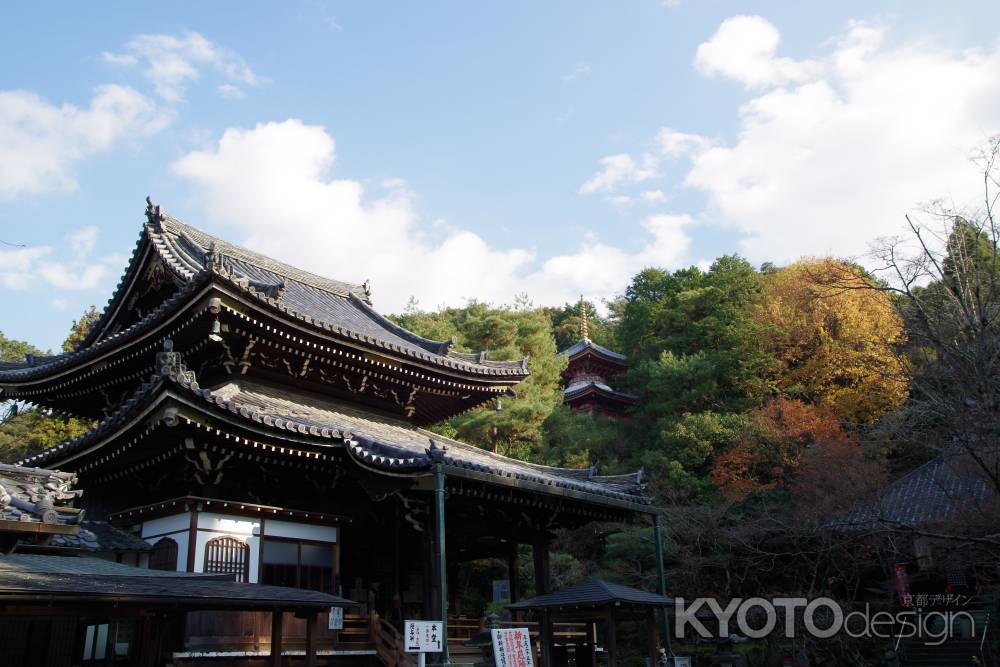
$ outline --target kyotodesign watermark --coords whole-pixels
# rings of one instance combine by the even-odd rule
[[[777,631],[780,618],[783,637],[794,638],[803,632],[815,638],[828,639],[842,632],[851,638],[882,639],[917,639],[928,645],[939,645],[961,633],[965,637],[976,638],[975,620],[968,611],[924,611],[918,608],[893,612],[882,610],[873,612],[868,604],[862,609],[845,612],[839,603],[830,598],[822,597],[811,600],[804,598],[732,598],[725,607],[713,598],[697,598],[689,604],[682,598],[675,599],[674,634],[680,640],[689,628],[702,638],[727,638],[736,630],[747,638],[758,639],[766,637]],[[709,629],[705,624],[718,625],[716,633]]]

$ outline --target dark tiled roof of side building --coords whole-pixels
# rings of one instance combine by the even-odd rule
[[[870,500],[861,504],[853,511],[831,527],[842,530],[868,530],[880,527],[913,527],[952,520],[964,514],[985,511],[997,498],[993,487],[968,456],[955,453],[942,455],[920,466],[885,486]]]
[[[657,594],[597,579],[592,579],[563,589],[508,605],[509,609],[535,609],[581,607],[598,607],[607,605],[636,606],[652,606],[656,607],[672,605],[674,599]]]

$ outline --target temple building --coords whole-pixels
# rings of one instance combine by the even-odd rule
[[[589,337],[588,320],[584,301],[581,296],[580,308],[581,316],[581,340],[559,353],[568,357],[568,364],[561,374],[567,383],[564,392],[564,403],[575,412],[596,413],[615,418],[623,417],[638,402],[635,396],[614,389],[608,385],[608,379],[620,374],[628,369],[626,356],[608,349],[591,341]]]
[[[320,656],[376,654],[387,664],[401,664],[394,638],[403,618],[440,619],[448,638],[448,609],[454,607],[453,581],[459,563],[486,557],[507,559],[513,599],[517,599],[518,545],[533,545],[536,593],[549,592],[548,544],[555,530],[604,521],[658,520],[658,511],[643,491],[639,475],[600,476],[595,470],[546,467],[509,458],[427,431],[425,427],[508,394],[529,375],[529,361],[497,361],[410,333],[376,312],[368,284],[350,284],[314,275],[214,237],[170,217],[150,202],[138,244],[112,298],[84,341],[73,352],[0,365],[0,400],[20,400],[99,420],[92,431],[18,463],[74,474],[84,495],[87,517],[132,532],[149,545],[149,569],[222,575],[239,582],[292,587],[343,596],[358,604],[350,612],[360,625],[340,624],[320,614]],[[174,654],[175,664],[193,664],[209,653],[216,664],[227,657],[266,654],[282,621],[256,618],[253,611],[196,611],[187,615],[183,643]],[[570,353],[570,365],[604,394],[626,406],[626,397],[593,381],[620,367],[621,358],[584,338]],[[284,621],[285,647],[306,629],[301,618]],[[280,650],[269,664],[281,663]]]

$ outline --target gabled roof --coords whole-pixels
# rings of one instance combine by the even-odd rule
[[[22,381],[86,362],[100,353],[121,345],[151,329],[180,307],[202,286],[212,279],[256,303],[278,317],[291,318],[322,334],[331,334],[353,345],[359,344],[383,355],[399,356],[495,381],[516,382],[528,376],[527,360],[501,361],[487,359],[485,354],[461,353],[453,350],[453,342],[426,339],[395,324],[375,311],[371,304],[371,293],[367,285],[358,285],[325,278],[296,268],[215,237],[161,213],[159,207],[150,203],[145,224],[130,262],[106,308],[78,349],[69,353],[0,364],[0,381]],[[180,285],[180,289],[135,323],[121,331],[111,332],[112,324],[134,288],[147,261],[155,255]]]
[[[850,530],[866,530],[882,526],[901,527],[912,527],[951,520],[965,513],[981,511],[985,504],[995,500],[996,493],[992,485],[968,456],[955,453],[942,455],[918,467],[882,488],[871,501],[862,504],[833,527]]]
[[[588,352],[615,362],[625,363],[628,358],[624,355],[610,350],[593,342],[588,338],[584,338],[575,344],[559,353],[568,357],[571,359],[583,353]]]
[[[597,579],[593,579],[553,592],[508,605],[510,609],[522,610],[567,607],[599,607],[615,604],[623,606],[649,606],[660,607],[672,605],[674,599],[654,593]]]
[[[555,495],[571,495],[603,504],[647,506],[652,502],[642,491],[641,475],[603,477],[596,475],[596,468],[572,469],[544,466],[502,456],[416,427],[405,421],[367,411],[357,406],[321,396],[274,388],[243,380],[230,381],[211,389],[201,388],[192,372],[166,364],[156,376],[92,431],[26,459],[24,463],[62,462],[105,441],[157,404],[170,399],[182,401],[208,413],[209,418],[221,416],[239,425],[270,430],[276,437],[289,436],[311,439],[317,444],[344,446],[349,456],[362,466],[376,471],[397,474],[426,474],[438,462],[443,463],[448,474],[475,478],[495,484],[530,487]]]

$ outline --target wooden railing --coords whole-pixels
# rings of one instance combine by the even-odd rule
[[[372,614],[370,625],[373,642],[377,655],[387,667],[412,667],[414,662],[413,657],[404,651],[404,644],[402,635],[389,623],[376,614]]]

